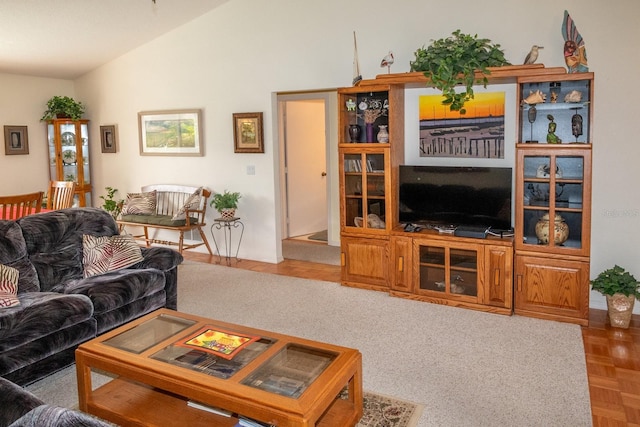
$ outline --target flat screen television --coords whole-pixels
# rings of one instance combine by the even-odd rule
[[[403,223],[412,223],[424,225],[483,226],[506,230],[512,228],[511,213],[512,183],[512,169],[500,167],[420,166],[401,165],[399,172],[399,220]]]

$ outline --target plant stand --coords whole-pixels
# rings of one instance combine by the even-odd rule
[[[631,320],[634,305],[635,297],[634,295],[626,296],[623,294],[618,293],[613,295],[606,295],[609,319],[612,327],[623,328],[628,328]]]

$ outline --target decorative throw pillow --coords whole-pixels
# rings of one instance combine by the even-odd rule
[[[180,220],[184,220],[186,217],[186,209],[193,210],[199,209],[201,201],[202,186],[200,187],[192,194],[191,194],[184,204],[179,210],[172,218],[173,221]]]
[[[122,215],[152,215],[156,213],[157,191],[153,190],[154,191],[143,193],[128,193],[122,211]]]
[[[17,297],[19,271],[14,268],[0,264],[0,308],[5,308],[19,305],[20,301]]]
[[[85,278],[117,270],[126,268],[143,260],[143,258],[140,247],[131,235],[97,236],[87,235],[83,235],[83,256],[84,276]]]

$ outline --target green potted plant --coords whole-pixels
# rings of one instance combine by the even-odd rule
[[[77,120],[81,118],[85,111],[85,106],[80,102],[76,101],[72,98],[67,96],[54,96],[47,101],[47,109],[42,116],[41,121],[50,120],[56,118],[69,118],[73,120]]]
[[[125,200],[115,200],[114,198],[115,194],[118,190],[114,188],[110,187],[104,187],[107,191],[107,196],[99,196],[104,202],[102,208],[109,213],[115,219],[117,218],[122,209]]]
[[[473,36],[462,33],[457,29],[450,37],[434,41],[428,48],[419,48],[415,53],[415,61],[410,62],[411,71],[422,71],[435,87],[442,91],[444,98],[443,105],[449,105],[450,111],[460,111],[461,114],[465,114],[464,103],[474,97],[473,85],[481,83],[486,87],[488,82],[487,75],[491,73],[486,67],[496,67],[510,64],[505,58],[499,44],[493,44],[487,39],[478,39],[477,35]],[[482,79],[476,82],[475,71],[480,71],[483,75]],[[455,87],[464,84],[465,90],[457,93]]]
[[[210,202],[210,206],[214,207],[221,215],[225,219],[231,219],[235,217],[235,211],[237,208],[238,201],[241,197],[241,194],[238,192],[230,192],[226,190],[222,193],[216,193],[212,196],[212,200]]]
[[[628,328],[632,314],[634,303],[636,298],[640,298],[639,282],[628,272],[622,267],[615,265],[614,267],[603,271],[596,278],[590,282],[593,290],[597,291],[606,296],[609,318],[612,327]]]

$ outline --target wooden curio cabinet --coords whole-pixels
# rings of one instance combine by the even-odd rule
[[[546,77],[544,81],[531,78],[519,80],[518,101],[520,111],[518,117],[519,138],[516,151],[515,230],[516,265],[515,270],[515,313],[587,325],[588,321],[591,209],[591,181],[593,82],[593,73],[578,73]],[[523,101],[532,95],[540,96],[546,101],[531,105]]]
[[[339,151],[342,270],[342,283],[347,285],[388,291],[389,281],[387,270],[389,255],[389,232],[397,223],[397,180],[398,166],[404,159],[404,88],[400,85],[370,85],[365,88],[355,87],[339,90]]]
[[[92,205],[91,196],[92,191],[90,173],[88,120],[55,119],[47,121],[47,130],[50,179],[56,181],[76,181],[76,195],[74,205],[83,207]]]

